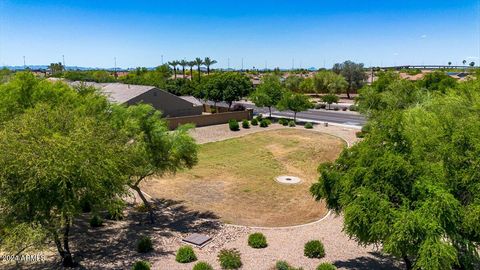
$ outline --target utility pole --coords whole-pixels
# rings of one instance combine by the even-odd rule
[[[116,72],[117,68],[116,57],[114,57],[114,77],[117,78],[118,77],[117,72],[117,70]]]
[[[244,60],[242,56],[241,61],[241,70],[243,73],[244,65]]]
[[[230,58],[228,58],[227,61],[227,72],[230,68]]]
[[[267,60],[265,60],[265,71],[267,71]]]
[[[25,56],[23,56],[23,61],[24,69],[26,69],[26,65]]]
[[[65,66],[65,58],[63,54],[62,56],[62,61],[64,68]]]
[[[294,63],[294,58],[292,58],[292,72],[294,70],[295,62]]]
[[[163,65],[164,64],[163,55],[162,53],[161,58],[161,64]]]

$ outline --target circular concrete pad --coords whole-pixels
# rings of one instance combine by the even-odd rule
[[[289,185],[293,184],[297,184],[301,182],[301,179],[297,177],[293,176],[279,176],[275,178],[276,181],[283,184],[289,184]]]

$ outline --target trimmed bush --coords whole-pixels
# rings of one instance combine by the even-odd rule
[[[291,119],[288,123],[288,126],[291,127],[295,127],[296,125],[294,121],[292,120]]]
[[[268,246],[266,238],[262,233],[252,233],[254,234],[250,234],[248,240],[248,245],[253,248],[264,248]]]
[[[218,255],[218,259],[223,270],[224,269],[237,269],[241,267],[242,265],[240,252],[236,249],[224,249],[220,251]]]
[[[288,263],[285,261],[277,261],[275,266],[274,270],[303,270],[303,268],[297,268],[293,267]]]
[[[215,114],[217,112],[216,108],[212,108],[214,107],[210,108],[210,112],[211,114]]]
[[[278,124],[285,126],[289,125],[288,124],[288,120],[284,118],[280,118],[282,119],[279,119]]]
[[[304,127],[307,129],[312,129],[313,128],[313,124],[309,122],[305,123]]]
[[[103,224],[103,220],[97,215],[93,215],[89,222],[91,227],[95,228],[96,227],[101,227]]]
[[[266,118],[263,119],[268,123],[266,124],[271,125],[272,123],[272,121],[270,119]]]
[[[355,105],[351,105],[350,107],[349,105],[349,110],[352,111],[357,111],[358,109],[359,108]]]
[[[145,261],[138,261],[133,265],[132,270],[149,270],[152,268],[150,268],[151,266],[149,262]]]
[[[92,208],[91,210],[91,203],[87,200],[85,199],[80,201],[80,206],[82,210],[83,213],[87,213],[91,212]]]
[[[180,263],[189,263],[197,260],[197,258],[194,252],[192,247],[188,246],[183,246],[179,248],[176,255],[176,261]]]
[[[262,119],[260,122],[260,127],[268,127],[269,123],[268,125],[268,121],[265,120],[267,119]]]
[[[151,238],[147,236],[142,236],[137,242],[136,247],[138,252],[141,253],[145,253],[149,252],[153,250],[153,244]]]
[[[242,128],[246,129],[250,128],[250,124],[248,120],[243,120],[242,123]]]
[[[333,264],[325,262],[326,263],[322,263],[315,269],[318,270],[335,270],[337,269]]]
[[[237,120],[231,119],[231,121],[230,119],[228,123],[229,125],[229,129],[232,131],[236,131],[240,130],[239,124],[238,124]]]
[[[334,107],[334,109],[333,107],[334,111],[338,111],[339,109],[339,107]]]
[[[262,114],[258,114],[256,117],[256,118],[259,122],[263,119],[263,115]]]
[[[205,262],[199,262],[195,264],[192,270],[213,270],[213,267],[209,264]]]
[[[307,242],[304,247],[304,255],[309,258],[321,258],[325,256],[325,253],[323,244],[318,240],[314,240]]]
[[[347,107],[342,107],[342,111],[347,111]]]
[[[251,125],[256,126],[258,125],[258,120],[255,118],[251,120]]]

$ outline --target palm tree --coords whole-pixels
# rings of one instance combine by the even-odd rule
[[[182,69],[183,79],[185,79],[185,68],[188,64],[189,63],[185,60],[181,60],[179,63],[180,66],[182,66]]]
[[[466,65],[467,61],[465,60],[462,61],[463,65]]]
[[[207,68],[207,75],[209,74],[210,70],[210,66],[215,64],[218,62],[215,60],[213,60],[208,57],[207,57],[204,59],[204,63]]]
[[[175,60],[173,61],[168,62],[168,65],[172,66],[174,71],[174,77],[176,80],[176,66],[178,65],[178,61]]]
[[[187,64],[190,68],[190,72],[191,80],[193,80],[193,68],[195,65],[195,61],[188,61]]]
[[[448,62],[448,65],[451,66],[452,64],[452,62]]]
[[[194,60],[196,66],[197,66],[198,73],[199,79],[199,83],[201,79],[201,72],[200,68],[204,63],[202,59],[198,57]]]

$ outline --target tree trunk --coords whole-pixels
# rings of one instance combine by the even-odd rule
[[[412,262],[410,260],[407,256],[403,256],[403,259],[405,263],[406,269],[406,270],[410,270],[413,269]]]
[[[182,67],[183,79],[185,79],[185,67]]]
[[[294,121],[296,124],[296,116],[297,112],[294,111]]]
[[[207,68],[207,75],[209,75],[210,69],[208,65]]]
[[[271,110],[271,106],[267,107],[269,108],[269,118],[273,117],[272,116]]]
[[[191,78],[189,79],[193,80],[193,67],[190,67],[190,72]]]
[[[176,67],[174,67],[174,79],[178,78],[177,77],[177,73],[176,75],[177,71],[176,73]]]
[[[137,186],[132,186],[130,187],[136,191],[146,207],[149,213],[149,219],[151,224],[154,224],[155,222],[155,215],[152,207],[149,201],[147,200],[142,192],[138,186],[136,185]]]
[[[228,110],[229,111],[230,111],[232,103],[233,102],[228,102],[229,105]]]
[[[63,239],[63,245],[62,247],[62,242],[59,237],[56,231],[54,233],[53,231],[54,242],[60,255],[62,259],[62,266],[65,267],[72,268],[77,266],[77,264],[74,260],[69,248],[69,239],[70,222],[67,218],[66,223],[64,230]]]
[[[215,101],[214,102],[215,113],[218,113],[218,109],[216,104],[218,103]]]
[[[200,66],[198,66],[198,80],[200,83],[201,79],[200,70]]]
[[[349,84],[349,87],[347,89],[347,98],[350,99],[350,93],[352,85],[351,81]]]

